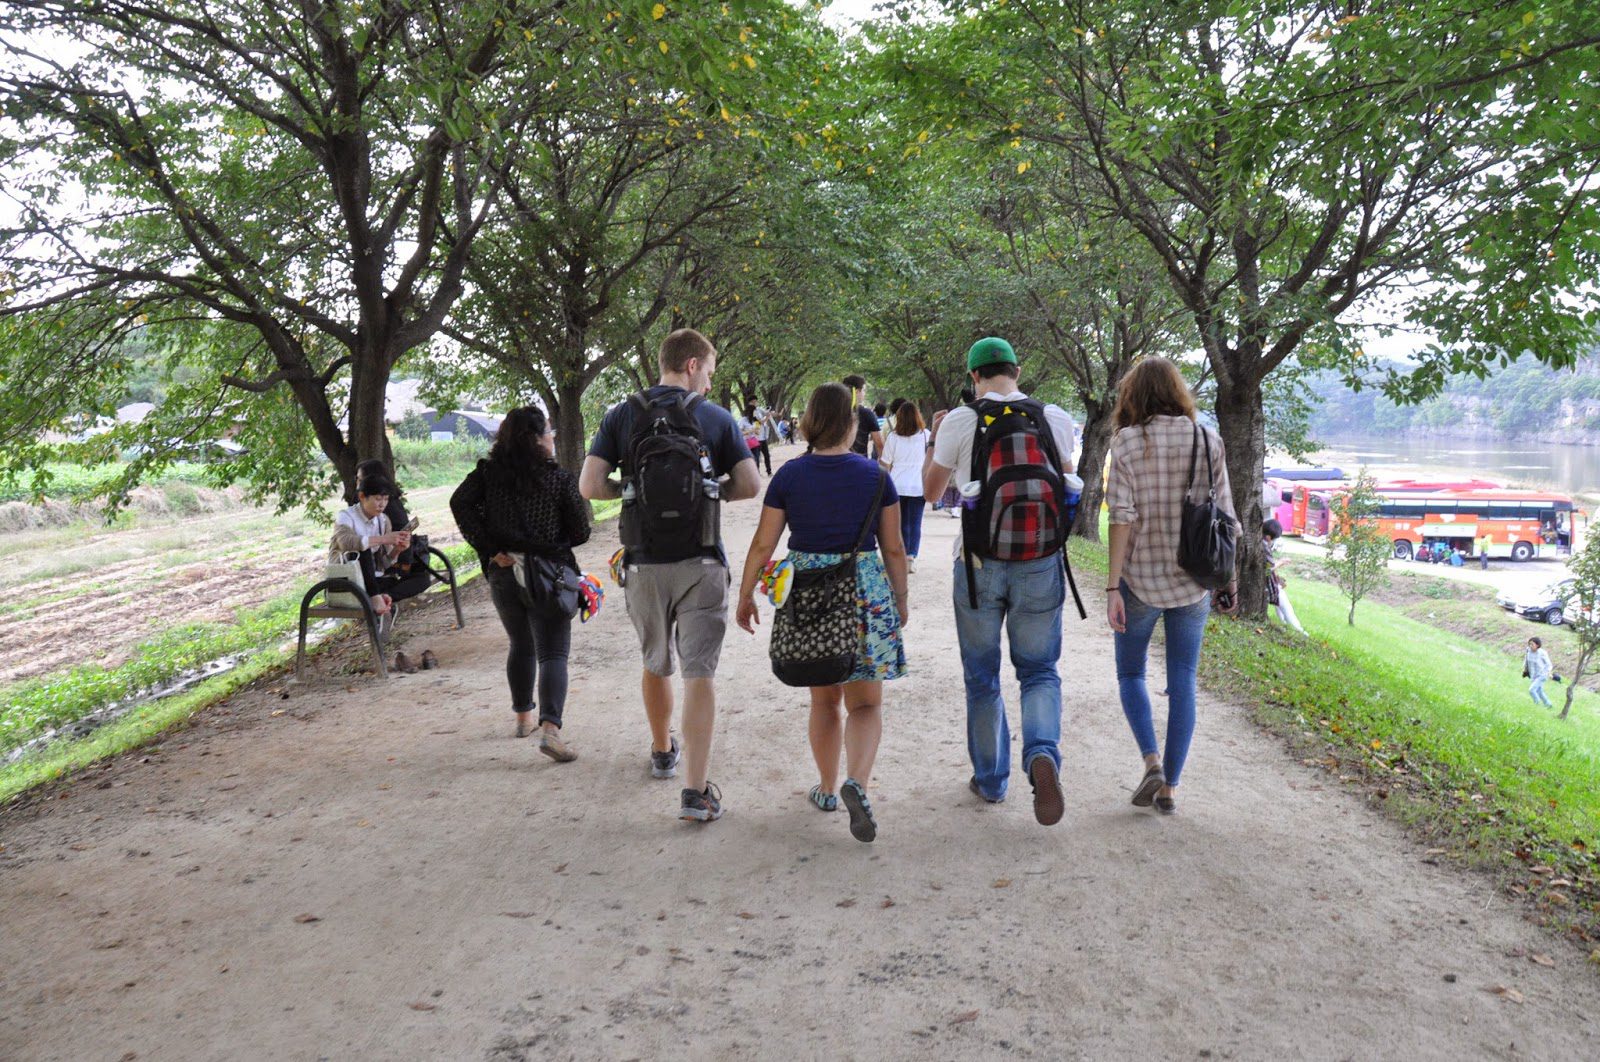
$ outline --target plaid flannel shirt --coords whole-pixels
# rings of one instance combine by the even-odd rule
[[[1207,463],[1204,448],[1197,454],[1192,488],[1186,483],[1194,439],[1194,423],[1185,417],[1156,416],[1144,425],[1122,429],[1113,437],[1108,460],[1107,499],[1110,523],[1132,525],[1131,541],[1121,574],[1134,595],[1150,607],[1171,608],[1192,605],[1209,594],[1177,565],[1183,498],[1200,502],[1206,494]],[[1203,445],[1210,447],[1213,472],[1211,483],[1219,507],[1237,524],[1221,440],[1211,429],[1201,426]]]

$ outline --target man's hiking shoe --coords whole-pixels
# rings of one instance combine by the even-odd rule
[[[859,841],[866,843],[874,841],[876,834],[876,821],[863,786],[855,779],[845,779],[840,788],[840,799],[849,813],[851,834]]]
[[[975,777],[969,779],[969,790],[976,795],[988,803],[1000,803],[1004,801],[1004,796],[996,798],[987,796],[981,789]]]
[[[720,790],[712,783],[708,781],[704,790],[699,792],[687,788],[682,790],[681,807],[678,817],[682,820],[704,822],[714,821],[721,816]]]
[[[1156,794],[1166,783],[1162,766],[1158,764],[1148,768],[1132,797],[1132,805],[1138,807],[1147,807],[1151,806]]]
[[[1035,756],[1029,766],[1029,774],[1034,790],[1034,811],[1036,819],[1040,824],[1047,826],[1057,824],[1064,815],[1064,798],[1060,785],[1058,769],[1050,756],[1041,754]]]
[[[673,737],[670,741],[671,747],[669,752],[663,752],[652,749],[651,756],[651,773],[654,778],[663,779],[674,777],[681,758],[681,750],[677,738]]]

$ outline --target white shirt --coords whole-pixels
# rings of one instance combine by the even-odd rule
[[[893,432],[886,435],[882,460],[890,465],[889,477],[899,495],[903,497],[921,497],[923,493],[923,472],[930,433],[925,429],[910,436],[903,436]]]
[[[971,472],[972,449],[977,421],[975,411],[968,406],[960,406],[949,413],[940,424],[935,440],[933,459],[936,464],[953,469],[951,481],[959,490],[974,481]],[[1074,471],[1073,453],[1075,422],[1071,415],[1055,404],[1045,404],[1044,411],[1046,423],[1050,426],[1058,451],[1064,464],[1062,471]],[[1019,391],[1004,392],[988,391],[978,396],[979,400],[1018,401],[1028,397]]]
[[[362,549],[371,549],[371,538],[389,533],[388,519],[385,513],[380,512],[374,517],[369,519],[363,512],[359,502],[340,512],[336,517],[335,523],[349,528],[361,536]]]

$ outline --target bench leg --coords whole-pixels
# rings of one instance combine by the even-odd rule
[[[384,650],[383,643],[380,637],[378,621],[370,606],[364,603],[365,619],[374,656],[376,673],[381,680],[386,680],[388,676],[384,659]]]

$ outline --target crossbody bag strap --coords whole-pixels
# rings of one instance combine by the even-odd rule
[[[873,500],[850,555],[850,559],[854,560],[861,550],[877,515],[887,480],[887,473],[879,465],[877,487]]]
[[[1205,450],[1207,458],[1208,486],[1208,498],[1215,502],[1215,479],[1213,461],[1209,446],[1209,440],[1205,435],[1205,430],[1196,424],[1196,427],[1205,443]]]

